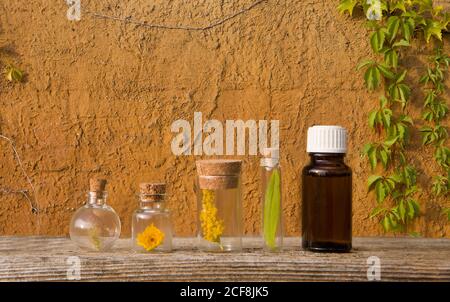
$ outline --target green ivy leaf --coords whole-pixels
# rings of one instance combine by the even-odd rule
[[[391,138],[385,141],[384,141],[383,145],[388,146],[386,147],[390,147],[396,143],[398,139],[398,136]]]
[[[369,113],[369,126],[372,128],[374,128],[375,124],[375,119],[376,121],[378,111],[376,110],[374,110]]]
[[[379,70],[383,75],[385,77],[392,80],[395,79],[395,74],[390,70],[388,66],[382,64],[378,64],[377,67]]]
[[[386,189],[383,184],[383,182],[379,181],[375,183],[375,189],[376,199],[378,203],[380,203],[384,201],[386,197],[387,194]]]
[[[387,215],[383,218],[382,223],[383,227],[386,232],[390,231],[391,229],[391,225],[389,217]]]
[[[377,164],[376,148],[373,148],[368,151],[368,156],[369,160],[372,170],[374,170],[376,168]]]
[[[401,200],[398,207],[400,217],[402,222],[405,222],[406,218],[406,209],[404,203],[404,202],[405,201]]]
[[[414,32],[415,26],[415,22],[413,18],[407,18],[402,24],[402,29],[404,37],[405,40],[409,42],[411,39],[412,33]]]
[[[372,60],[364,60],[357,65],[356,70],[358,70],[358,71],[363,68],[369,65],[373,65],[376,63]]]
[[[381,111],[381,117],[383,124],[383,126],[386,128],[384,129],[389,129],[391,125],[392,110],[386,108]]]
[[[396,80],[396,83],[400,83],[404,81],[406,77],[407,73],[407,72],[406,68],[402,73],[399,74]]]
[[[376,183],[382,179],[382,176],[376,175],[373,175],[369,176],[367,183],[368,189],[370,191],[371,191]]]
[[[357,0],[341,0],[341,1],[338,7],[339,12],[342,13],[348,12],[351,17],[353,12],[353,11],[357,3]]]
[[[384,61],[387,66],[392,67],[395,69],[398,67],[398,55],[396,50],[390,49],[384,53]]]
[[[410,43],[406,40],[403,39],[393,44],[394,47],[409,47],[410,45]]]
[[[400,119],[398,119],[402,122],[404,122],[412,125],[413,123],[413,121],[411,117],[407,115],[401,115]]]
[[[386,211],[386,209],[381,207],[378,207],[373,210],[372,211],[369,217],[371,219]]]
[[[376,52],[380,52],[382,49],[384,45],[385,38],[385,34],[383,30],[377,30],[371,34],[370,41],[371,46],[374,51]]]
[[[378,66],[371,66],[367,68],[364,78],[365,78],[366,85],[369,90],[374,90],[379,87],[381,79],[381,77],[380,70],[376,67]]]
[[[400,100],[403,106],[407,104],[406,103],[408,100],[411,94],[411,90],[408,85],[401,83],[403,84],[398,84],[398,88]]]
[[[395,4],[391,5],[390,10],[391,13],[395,11],[397,9],[403,12],[406,12],[406,7],[404,2],[402,1],[397,1]]]
[[[367,155],[369,151],[373,148],[372,144],[368,143],[364,145],[362,153],[364,154],[362,155]]]
[[[426,24],[424,28],[424,33],[427,44],[430,40],[433,35],[436,38],[440,41],[442,40],[442,30],[445,29],[439,21],[438,21],[427,19]]]
[[[415,0],[417,1],[413,1],[417,4],[419,4],[419,13],[427,12],[428,11],[432,11],[433,9],[433,0]]]
[[[398,33],[398,32],[400,25],[400,18],[397,16],[392,16],[388,18],[387,25],[387,30],[389,38],[390,43],[392,43],[395,39]]]
[[[388,154],[386,150],[383,149],[379,151],[382,164],[385,169],[387,168],[388,160]]]
[[[389,217],[391,225],[393,229],[396,229],[398,226],[397,218],[394,211],[391,211],[391,213],[389,213]]]

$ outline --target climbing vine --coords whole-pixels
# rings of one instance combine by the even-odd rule
[[[450,150],[446,145],[448,135],[447,131],[441,124],[448,114],[449,109],[447,104],[443,97],[445,87],[444,82],[446,73],[450,65],[450,57],[444,54],[441,45],[435,50],[435,55],[430,58],[430,65],[427,69],[425,74],[421,77],[420,82],[423,86],[424,96],[424,108],[422,118],[428,125],[421,128],[422,138],[422,143],[433,147],[434,151],[434,159],[441,170],[441,174],[435,176],[432,186],[432,191],[437,198],[443,197],[447,197],[450,192]],[[450,208],[443,209],[443,214],[447,215],[448,220],[450,220]]]
[[[370,43],[375,59],[365,60],[357,66],[357,70],[364,70],[364,80],[368,91],[381,91],[377,108],[369,113],[368,123],[377,135],[379,140],[365,144],[363,154],[367,157],[373,174],[368,179],[368,190],[375,192],[376,206],[369,217],[378,218],[385,231],[406,232],[408,224],[420,215],[420,206],[416,196],[419,189],[417,182],[418,171],[411,162],[406,153],[413,121],[408,111],[411,95],[411,88],[407,80],[409,68],[402,63],[402,56],[412,45],[413,40],[423,40],[427,43],[435,41],[442,46],[442,33],[446,30],[450,20],[450,16],[440,7],[433,7],[433,0],[341,0],[338,8],[341,13],[347,13],[351,16],[355,9],[363,10],[368,20],[367,25],[370,31]],[[447,171],[446,175],[436,177],[433,189],[438,194],[448,194],[448,171],[449,149],[445,147],[446,130],[440,123],[447,113],[448,107],[440,97],[444,89],[444,73],[442,68],[447,68],[449,60],[439,49],[431,67],[421,81],[425,86],[432,85],[431,92],[432,99],[425,103],[424,119],[433,125],[421,129],[424,144],[435,146],[435,160]]]
[[[0,131],[0,140],[6,141],[10,146],[13,152],[14,157],[31,188],[34,196],[34,201],[31,199],[28,189],[13,189],[0,186],[0,194],[18,194],[23,196],[30,204],[33,214],[38,212],[36,196],[36,191],[34,186],[29,176],[25,171],[23,164],[18,152],[12,139],[4,135]],[[24,75],[23,71],[16,67],[11,63],[12,59],[10,53],[7,49],[5,41],[0,38],[0,70],[3,70],[3,73],[7,81],[12,82],[22,82]]]

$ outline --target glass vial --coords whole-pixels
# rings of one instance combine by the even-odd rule
[[[282,221],[281,181],[281,172],[279,162],[279,148],[265,148],[262,153],[264,157],[261,160],[261,192],[262,214],[262,236],[264,244],[264,248],[271,251],[276,251],[281,249],[283,244]]]
[[[170,211],[165,206],[165,201],[166,185],[163,183],[140,183],[140,207],[133,213],[132,220],[132,239],[133,249],[138,252],[149,252],[153,251],[160,252],[168,252],[172,250],[172,227]]]
[[[311,161],[303,170],[302,175],[303,184],[302,189],[302,245],[304,249],[319,252],[349,252],[352,247],[352,171],[344,162],[347,134],[345,129],[339,126],[315,126],[308,129],[307,148]]]
[[[242,211],[240,181],[241,161],[237,160],[201,160],[196,162],[196,166],[198,175],[197,180],[198,220],[198,228],[199,248],[204,251],[238,251],[242,249]]]
[[[114,210],[106,204],[107,193],[105,192],[106,180],[102,179],[92,178],[90,181],[90,190],[88,196],[88,202],[82,207],[76,211],[71,220],[70,227],[70,237],[72,241],[82,248],[94,251],[105,251],[111,248],[120,235],[121,229],[120,219]]]

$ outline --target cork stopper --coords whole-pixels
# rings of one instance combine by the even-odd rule
[[[166,184],[164,183],[140,183],[139,186],[142,201],[148,202],[153,201],[162,201],[164,200],[164,196],[166,192]]]
[[[199,176],[198,180],[200,189],[218,190],[221,189],[233,189],[238,187],[239,181],[239,176]]]
[[[228,176],[239,175],[241,170],[242,161],[240,160],[215,159],[217,160],[200,160],[196,161],[197,172],[199,176]]]
[[[200,160],[196,162],[197,172],[199,176],[198,179],[200,189],[209,189],[213,190],[224,189],[230,189],[237,188],[239,184],[239,176],[241,169],[242,161],[238,160]]]
[[[106,183],[107,183],[106,179],[98,178],[91,178],[90,181],[90,191],[93,192],[101,192],[105,191]]]
[[[161,195],[165,194],[166,190],[166,184],[164,183],[141,183],[139,184],[140,192],[141,194],[150,195]]]

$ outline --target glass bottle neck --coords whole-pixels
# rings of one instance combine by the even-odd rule
[[[279,161],[278,159],[266,158],[262,158],[260,164],[260,166],[265,168],[267,170],[279,169],[280,168]]]
[[[90,191],[88,194],[88,205],[97,206],[101,206],[106,204],[107,193],[105,191],[101,192]]]
[[[331,164],[340,163],[344,164],[344,161],[345,153],[310,153],[311,163],[318,165],[325,164]]]
[[[165,208],[164,195],[147,195],[141,194],[140,197],[140,207],[141,209],[145,209],[164,210]]]

